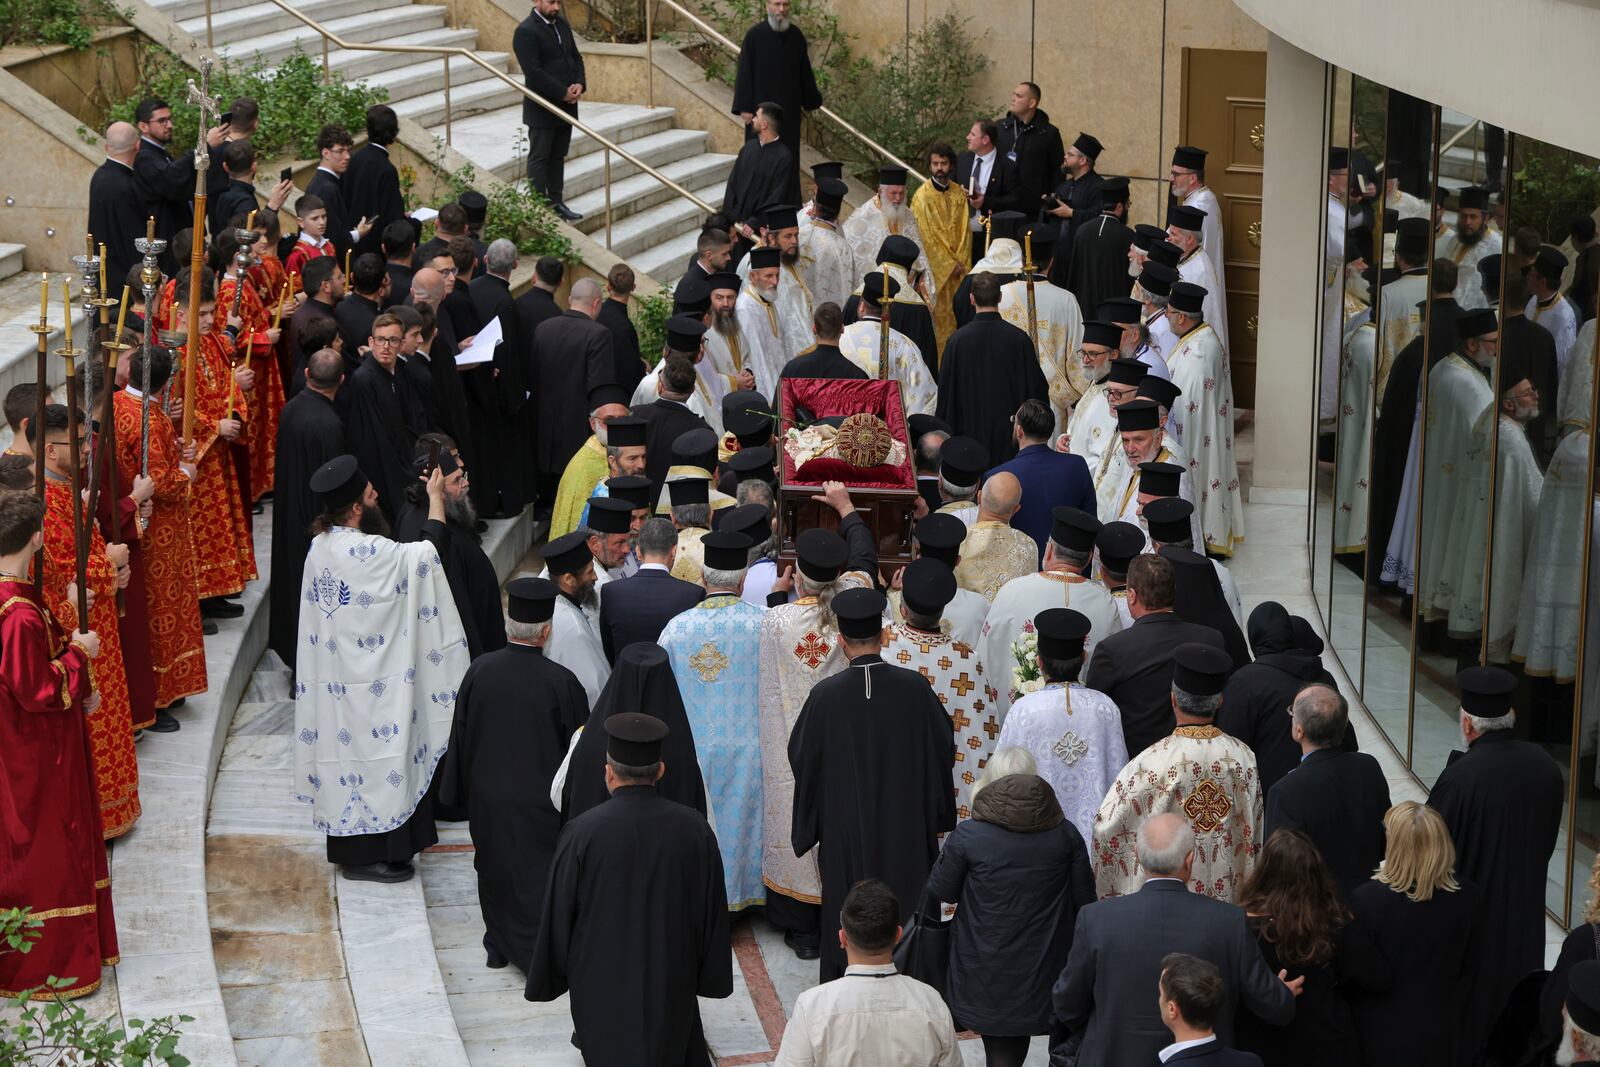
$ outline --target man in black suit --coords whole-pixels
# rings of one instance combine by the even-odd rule
[[[670,573],[677,545],[677,530],[671,519],[658,516],[647,520],[638,531],[636,551],[641,566],[633,576],[602,584],[599,622],[604,652],[613,665],[622,648],[637,642],[655,643],[669,620],[700,603],[706,591],[699,585],[673,577]]]
[[[415,268],[411,266],[416,240],[416,230],[409,218],[390,221],[383,229],[381,245],[389,285],[383,303],[385,308],[408,303]]]
[[[869,376],[855,363],[842,355],[839,345],[843,327],[843,314],[838,304],[825,301],[814,310],[812,321],[816,344],[788,361],[779,373],[780,382],[786,378],[865,379]],[[772,400],[772,410],[780,410],[781,383],[775,390]]]
[[[174,135],[170,105],[158,98],[146,98],[137,105],[134,118],[140,134],[137,154],[132,164],[137,195],[145,215],[156,218],[156,238],[170,242],[162,258],[162,270],[169,275],[175,275],[180,251],[171,246],[171,239],[178,231],[192,225],[192,202],[195,181],[194,156],[191,150],[181,151],[175,159],[167,151]],[[221,149],[229,128],[219,125],[208,130],[206,136],[207,147],[214,152]],[[188,248],[180,252],[187,263]]]
[[[623,387],[630,396],[645,375],[648,369],[642,358],[637,331],[629,314],[629,305],[636,287],[636,277],[631,267],[624,263],[618,263],[608,272],[606,285],[607,295],[595,320],[610,330],[613,336],[613,382]]]
[[[1343,750],[1340,743],[1349,726],[1346,701],[1335,688],[1319,683],[1306,686],[1296,695],[1291,706],[1292,734],[1303,752],[1301,762],[1268,792],[1263,841],[1279,829],[1300,830],[1316,844],[1334,877],[1346,893],[1371,878],[1385,852],[1384,816],[1391,805],[1386,777],[1374,757],[1368,754]]]
[[[213,235],[221,232],[233,217],[256,210],[258,206],[253,181],[256,168],[254,148],[248,140],[234,140],[228,142],[219,153],[226,184],[213,192],[209,191],[208,222]]]
[[[631,414],[646,420],[646,465],[644,473],[652,482],[658,497],[668,470],[673,464],[672,445],[681,435],[692,430],[703,429],[711,432],[706,420],[686,407],[695,385],[696,370],[690,354],[675,351],[669,348],[664,355],[658,380],[657,399],[650,403],[634,406]]]
[[[576,45],[576,38],[568,22],[560,14],[562,0],[533,0],[533,12],[518,25],[513,37],[513,49],[529,90],[576,119],[579,102],[587,86],[584,65]],[[572,126],[529,99],[523,102],[523,120],[530,138],[527,171],[530,184],[547,198],[559,216],[568,221],[576,221],[583,216],[567,207],[563,201],[564,159],[570,144]]]
[[[336,306],[345,294],[345,277],[337,260],[332,257],[319,257],[308,261],[301,275],[302,286],[307,298],[295,312],[288,323],[289,352],[297,371],[285,385],[287,395],[292,398],[304,385],[304,375],[298,371],[304,368],[311,353],[302,342],[302,338],[312,320],[333,320],[337,325]]]
[[[306,189],[306,194],[318,196],[323,202],[327,213],[326,238],[333,242],[341,262],[347,252],[369,234],[373,221],[355,212],[345,199],[343,176],[350,165],[353,140],[345,127],[330,123],[320,129],[316,143],[319,155],[319,164]]]
[[[1148,878],[1138,892],[1093,903],[1078,911],[1068,962],[1053,988],[1056,1025],[1068,1035],[1052,1048],[1052,1058],[1075,1055],[1078,1064],[1114,1065],[1155,1064],[1169,1037],[1154,998],[1169,953],[1182,952],[1207,960],[1221,971],[1225,993],[1215,1017],[1216,1035],[1223,1042],[1230,1040],[1236,1007],[1242,1004],[1269,1025],[1286,1025],[1294,1016],[1294,1000],[1304,983],[1303,975],[1288,983],[1270,972],[1242,909],[1187,890],[1194,861],[1195,835],[1184,815],[1165,813],[1146,820],[1137,831],[1137,854]]]
[[[361,349],[367,345],[373,321],[381,311],[388,279],[383,260],[375,254],[365,254],[355,258],[348,279],[348,290],[344,298],[334,307],[334,315],[339,325],[342,342],[342,353],[348,374],[353,374],[362,361]]]
[[[553,503],[565,467],[590,434],[587,398],[592,390],[614,381],[614,340],[610,329],[596,321],[604,295],[600,286],[593,278],[581,278],[572,285],[566,311],[539,324],[533,334],[531,347],[536,384],[533,388],[540,497]]]
[[[1176,724],[1170,695],[1174,671],[1173,653],[1177,645],[1194,642],[1225,650],[1224,637],[1213,627],[1184,621],[1174,614],[1175,585],[1171,563],[1161,556],[1147,553],[1130,562],[1127,578],[1127,601],[1134,626],[1107,636],[1097,644],[1084,681],[1087,688],[1107,694],[1119,707],[1128,752],[1135,755],[1172,732]]]
[[[133,267],[141,261],[133,241],[146,235],[146,219],[137,196],[133,164],[140,146],[138,130],[127,122],[116,122],[107,127],[104,143],[105,160],[92,176],[89,188],[89,231],[106,249],[108,279],[125,280]]]
[[[1226,1003],[1227,988],[1219,968],[1207,961],[1185,953],[1170,953],[1163,960],[1158,986],[1162,1022],[1171,1033],[1174,1042],[1159,1052],[1163,1063],[1181,1063],[1195,1067],[1261,1067],[1262,1060],[1256,1055],[1227,1048],[1217,1038],[1215,1026]]]
[[[994,120],[982,119],[973,123],[967,136],[968,150],[960,154],[957,160],[954,179],[967,193],[973,233],[971,254],[974,265],[984,257],[986,242],[981,216],[995,212],[1020,210],[1021,183],[1016,164],[998,149],[999,125]]]
[[[388,225],[406,218],[398,172],[391,160],[388,146],[398,139],[399,128],[396,113],[389,105],[377,104],[368,109],[366,117],[367,144],[352,155],[341,182],[345,207],[355,218],[368,218],[371,222],[370,229],[355,243],[356,253],[380,252],[380,241]],[[414,223],[413,228],[413,245],[418,232]]]

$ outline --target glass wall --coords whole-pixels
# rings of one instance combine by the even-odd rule
[[[1600,558],[1589,550],[1600,536],[1591,429],[1595,420],[1596,308],[1600,258],[1594,223],[1600,212],[1600,162],[1336,70],[1330,104],[1317,407],[1318,441],[1312,552],[1314,590],[1331,645],[1388,742],[1425,788],[1460,748],[1458,670],[1485,662],[1503,666],[1519,677],[1517,734],[1544,746],[1569,773],[1569,801],[1560,842],[1550,865],[1547,906],[1569,926],[1581,909],[1600,836],[1600,773],[1596,766],[1600,689]]]

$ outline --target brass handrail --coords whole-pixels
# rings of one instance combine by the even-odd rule
[[[653,52],[654,27],[653,12],[654,4],[658,2],[668,6],[737,57],[740,52],[739,46],[707,22],[675,0],[643,0],[646,20],[645,40],[647,53],[647,105],[654,107],[653,77],[655,66]],[[920,182],[927,182],[927,177],[824,105],[816,109],[885,160],[904,168]]]
[[[676,182],[585,124],[542,98],[471,50],[459,47],[360,43],[347,41],[314,19],[291,7],[283,0],[269,0],[276,6],[319,34],[321,38],[324,76],[330,83],[329,42],[345,50],[434,55],[442,57],[445,69],[445,143],[452,143],[450,63],[451,56],[463,57],[523,95],[527,99],[586,135],[602,146],[603,155],[606,229],[605,243],[608,250],[612,247],[613,207],[611,193],[611,152],[634,164],[639,170],[698,206],[708,215],[715,213],[716,209]],[[211,0],[205,2],[209,14]]]

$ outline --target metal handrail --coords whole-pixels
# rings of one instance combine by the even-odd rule
[[[653,52],[654,28],[653,9],[656,2],[664,4],[692,23],[699,30],[720,44],[736,57],[740,54],[740,47],[707,22],[675,0],[643,0],[646,18],[647,82],[647,104],[654,107],[654,72],[655,66]],[[927,177],[826,106],[816,109],[882,158],[904,168],[920,182],[928,182]]]
[[[450,60],[451,56],[461,56],[520,93],[526,98],[600,144],[603,152],[606,230],[605,243],[608,250],[612,247],[613,208],[611,194],[611,168],[610,153],[614,152],[663,185],[695,204],[708,215],[715,213],[714,208],[678,183],[580,121],[542,98],[471,50],[462,47],[378,44],[347,41],[314,19],[291,7],[283,0],[269,0],[276,6],[319,34],[322,40],[322,60],[325,80],[330,81],[329,42],[345,50],[434,55],[442,57],[444,65],[445,142],[452,143]],[[212,0],[206,0],[208,17]]]

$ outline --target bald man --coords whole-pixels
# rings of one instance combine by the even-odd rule
[[[532,349],[536,363],[537,385],[535,389],[537,446],[540,507],[552,507],[565,467],[590,434],[588,397],[595,388],[615,381],[614,336],[608,327],[596,321],[604,296],[601,286],[592,278],[580,278],[572,284],[567,311],[539,323],[534,332]]]
[[[979,593],[991,602],[1005,582],[1020,576],[1034,573],[1037,568],[1037,546],[1028,534],[1009,525],[1021,505],[1022,489],[1016,475],[1002,471],[993,474],[985,481],[979,495],[979,514],[961,547],[961,558],[955,570],[958,586]]]
[[[140,138],[138,129],[128,122],[114,122],[107,128],[104,139],[105,160],[92,177],[89,190],[88,228],[95,241],[106,246],[107,263],[105,275],[114,292],[118,293],[132,267],[142,260],[134,244],[135,239],[145,236],[146,222],[134,184],[133,163],[138,151]]]

